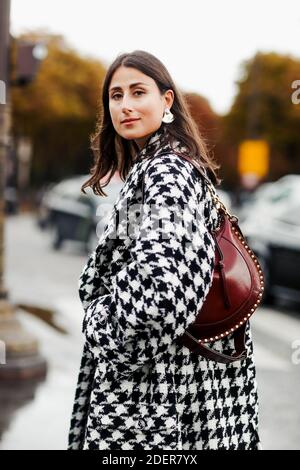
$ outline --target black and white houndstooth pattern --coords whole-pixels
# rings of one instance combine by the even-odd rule
[[[257,388],[250,325],[246,326],[248,359],[227,365],[213,362],[193,354],[175,341],[195,319],[211,286],[214,263],[214,240],[210,233],[217,226],[218,217],[203,179],[190,163],[174,154],[169,144],[163,143],[161,128],[153,134],[137,157],[121,190],[103,234],[96,249],[90,256],[80,276],[79,292],[85,313],[83,324],[85,339],[69,433],[69,449],[116,449],[131,450],[172,449],[180,450],[213,449],[259,449]],[[234,349],[233,340],[229,337],[214,343],[214,349],[229,352]],[[141,184],[145,166],[145,206],[141,207]],[[128,237],[130,214],[134,213],[132,228]],[[151,149],[151,158],[146,159]]]

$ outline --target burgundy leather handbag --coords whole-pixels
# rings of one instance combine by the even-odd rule
[[[195,161],[185,155],[175,152],[181,157],[192,163],[205,179],[214,203],[218,211],[220,222],[218,227],[212,234],[215,241],[215,262],[212,285],[194,322],[177,341],[187,347],[195,354],[199,354],[208,359],[223,363],[229,363],[247,358],[245,340],[245,334],[247,322],[259,305],[264,291],[264,276],[258,260],[249,246],[238,224],[238,217],[229,213],[211,186],[211,182],[198,166]],[[231,355],[222,353],[205,344],[217,341],[230,335],[234,338],[235,352]]]

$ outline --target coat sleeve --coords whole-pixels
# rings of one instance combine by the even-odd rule
[[[151,360],[157,360],[185,331],[194,320],[207,295],[213,279],[214,257],[214,240],[207,228],[205,221],[205,196],[203,181],[197,187],[192,165],[170,155],[151,160],[146,170],[144,192],[145,198],[141,216],[130,249],[131,258],[127,265],[116,274],[109,294],[97,297],[85,306],[83,330],[99,360],[106,361],[118,375],[127,376]]]

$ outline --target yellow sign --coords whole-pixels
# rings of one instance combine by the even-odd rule
[[[238,154],[238,170],[240,175],[244,175],[249,173],[257,175],[259,177],[263,177],[268,173],[269,167],[269,146],[267,142],[263,140],[246,140],[239,145]]]

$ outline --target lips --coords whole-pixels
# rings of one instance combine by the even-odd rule
[[[125,124],[137,121],[138,120],[140,119],[138,118],[134,119],[130,119],[122,121],[122,124]]]

